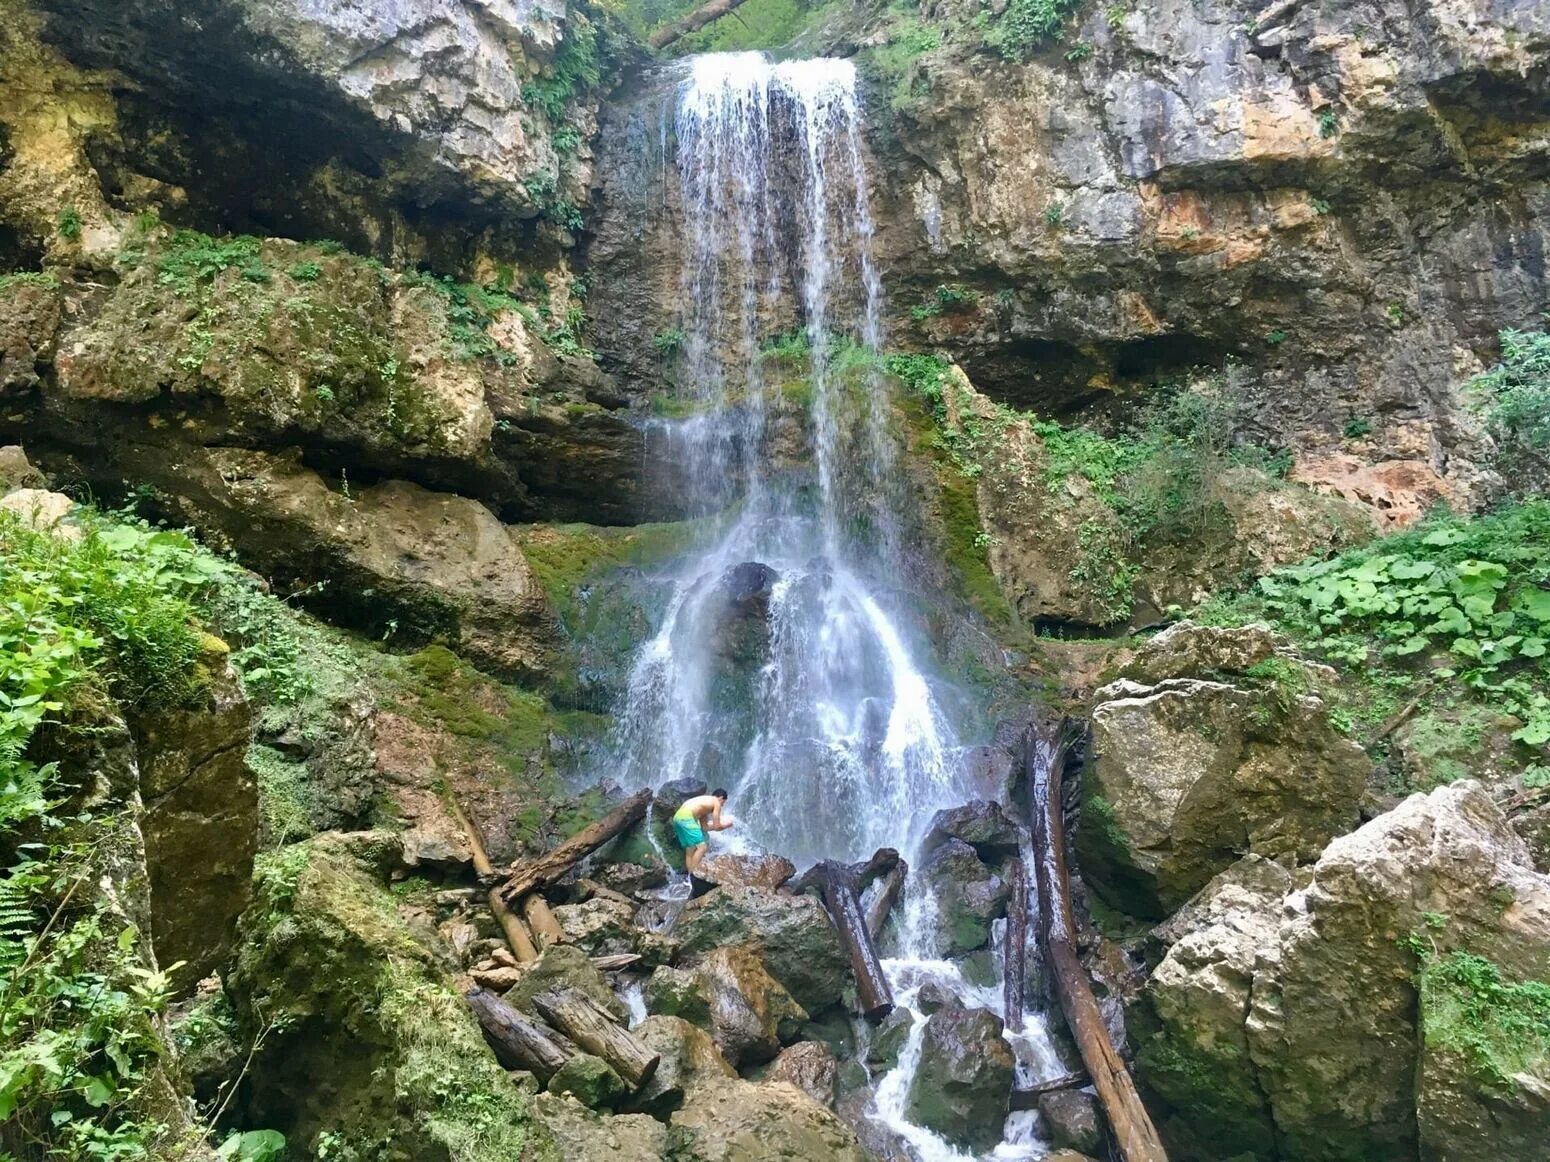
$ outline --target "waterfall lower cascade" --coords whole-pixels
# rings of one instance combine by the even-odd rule
[[[800,865],[823,857],[855,862],[888,845],[911,859],[934,812],[970,799],[957,740],[930,672],[921,608],[934,599],[913,589],[904,553],[896,443],[879,365],[881,288],[874,262],[856,75],[849,60],[821,59],[774,63],[758,52],[691,57],[677,97],[673,126],[683,225],[681,382],[689,415],[657,425],[655,452],[679,467],[690,507],[705,517],[706,541],[682,562],[660,627],[634,660],[612,770],[630,785],[655,785],[686,777],[728,787],[737,828],[724,834],[731,846],[782,852]],[[897,947],[883,963],[901,1009],[930,981],[1006,1018],[1022,1081],[1058,1071],[1038,1014],[1004,1014],[1000,988],[975,988],[933,950],[933,900],[913,883],[902,906]],[[871,1115],[924,1162],[968,1159],[905,1115],[925,1018],[917,1013],[897,1067],[877,1081]],[[994,1158],[1033,1158],[1043,1153],[1030,1114],[1014,1114]],[[793,397],[806,414],[792,425]]]

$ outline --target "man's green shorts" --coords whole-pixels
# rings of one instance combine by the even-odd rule
[[[682,819],[675,817],[672,821],[673,830],[678,841],[683,848],[687,849],[707,842],[705,833],[698,820],[692,817]]]

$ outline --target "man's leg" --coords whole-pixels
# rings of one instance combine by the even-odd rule
[[[706,843],[699,843],[689,848],[686,853],[686,867],[689,873],[695,872],[706,854],[708,846]]]

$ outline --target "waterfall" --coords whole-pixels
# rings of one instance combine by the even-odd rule
[[[919,607],[943,599],[908,579],[895,433],[880,367],[882,285],[874,260],[856,74],[849,60],[823,59],[774,63],[758,52],[691,57],[679,89],[673,123],[684,242],[681,288],[683,389],[690,415],[657,424],[658,454],[671,457],[689,494],[684,500],[714,531],[678,568],[662,623],[634,660],[609,772],[632,786],[692,777],[730,788],[731,844],[782,852],[800,864],[825,857],[855,862],[888,845],[912,857],[933,814],[972,796],[955,733],[942,708]],[[999,990],[970,987],[953,964],[934,957],[929,893],[906,891],[897,956],[883,964],[904,1008],[928,979],[1000,1014]],[[925,1017],[918,1016],[899,1066],[878,1081],[873,1116],[926,1162],[963,1158],[932,1132],[910,1125],[905,1112]],[[771,374],[770,339],[782,330],[784,350],[804,352],[799,448],[792,449],[790,375]],[[1048,1064],[1042,1023],[1010,1013],[1008,1037],[1028,1073]],[[1028,1115],[1015,1115],[996,1158],[1035,1157],[1040,1150]]]

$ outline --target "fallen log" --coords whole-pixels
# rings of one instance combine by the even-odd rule
[[[541,894],[534,892],[523,898],[522,909],[524,918],[541,948],[546,948],[553,944],[565,941],[565,934],[555,915]]]
[[[504,1068],[526,1070],[533,1073],[543,1086],[569,1059],[570,1055],[553,1037],[549,1030],[525,1016],[494,993],[478,986],[465,992],[465,998],[477,1019],[487,1042]]]
[[[867,930],[874,942],[879,938],[889,915],[896,903],[908,873],[908,864],[901,858],[882,879],[880,888],[874,896],[867,910]]]
[[[1004,967],[1003,996],[1007,1027],[1021,1029],[1025,1005],[1025,992],[1028,918],[1029,912],[1029,888],[1025,864],[1020,857],[1011,861],[1008,870],[1009,897],[1004,937],[1003,960]]]
[[[555,989],[539,993],[533,997],[533,1004],[547,1021],[561,1031],[582,1050],[604,1060],[633,1090],[637,1090],[653,1076],[660,1061],[660,1055],[652,1053],[642,1041],[617,1023],[608,1011],[587,995],[572,989]]]
[[[533,940],[519,918],[511,911],[497,889],[492,887],[486,891],[487,904],[502,930],[510,949],[520,963],[528,963],[537,959],[538,951]],[[456,820],[464,831],[469,843],[475,873],[482,878],[493,875],[493,868],[481,835],[461,806],[455,795],[448,791],[447,802]]]
[[[1027,751],[1027,784],[1034,841],[1035,877],[1043,924],[1042,943],[1059,1001],[1110,1126],[1122,1162],[1166,1162],[1166,1152],[1123,1061],[1110,1040],[1087,975],[1076,952],[1065,848],[1061,789],[1062,767],[1074,733],[1064,720],[1053,729],[1031,730]]]
[[[650,38],[651,48],[660,50],[736,9],[745,0],[713,0],[670,25],[656,31]]]
[[[637,793],[607,815],[547,853],[512,865],[508,870],[508,878],[498,889],[507,903],[514,903],[529,893],[558,881],[581,859],[643,818],[653,796],[649,789]]]
[[[858,999],[863,1015],[870,1021],[879,1021],[894,1008],[890,987],[880,965],[860,902],[860,894],[873,879],[888,873],[901,862],[896,851],[881,848],[866,864],[850,866],[831,860],[821,861],[789,883],[790,890],[796,894],[816,886],[848,956],[857,983]]]
[[[1088,1075],[1082,1070],[1020,1088],[1013,1088],[1010,1109],[1015,1112],[1037,1109],[1039,1096],[1062,1090],[1076,1088],[1089,1084]]]
[[[636,953],[619,953],[590,957],[591,963],[600,971],[614,971],[632,966],[642,960],[641,955]]]

